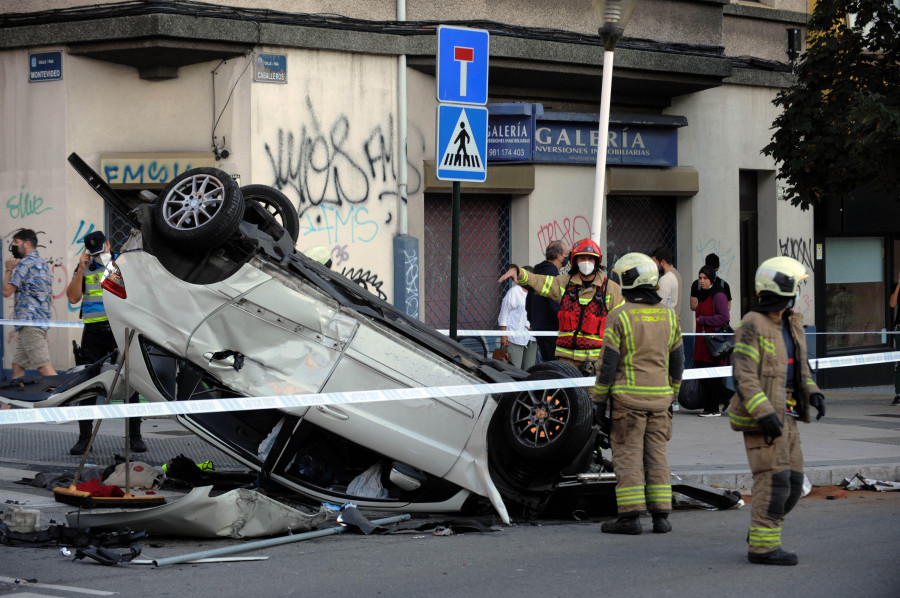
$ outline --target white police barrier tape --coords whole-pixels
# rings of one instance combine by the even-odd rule
[[[0,319],[0,325],[7,326],[26,326],[70,328],[83,328],[85,324],[81,321],[31,320]],[[457,337],[470,337],[477,336],[494,337],[506,336],[515,331],[489,330],[457,330]],[[900,331],[894,331],[886,330],[862,332],[857,331],[851,332],[806,332],[810,335],[889,335],[900,334]],[[530,335],[537,337],[558,337],[558,331],[528,331]],[[707,333],[682,332],[682,336],[702,336],[728,334],[732,333],[713,332]],[[436,329],[440,334],[449,335],[449,329]]]
[[[19,326],[51,327],[72,328],[83,328],[84,326],[83,321],[69,321],[47,320],[38,319],[32,320],[0,319],[0,325]]]
[[[517,332],[510,330],[457,330],[457,337],[472,337],[483,336],[487,337],[498,336],[505,336]],[[900,334],[900,331],[894,331],[886,330],[863,332],[808,332],[805,334],[814,335],[889,335]],[[732,335],[735,333],[712,332],[706,333],[682,332],[682,336],[693,336]],[[541,336],[558,336],[558,331],[537,331],[527,330],[529,334],[536,337]],[[449,329],[436,329],[436,331],[445,335],[449,335]]]
[[[505,393],[562,388],[589,387],[594,384],[595,377],[578,378],[417,388],[256,397],[245,397],[169,402],[85,406],[53,407],[34,409],[12,409],[0,411],[0,425],[33,423],[60,422],[109,418],[146,417],[244,411],[278,408],[295,409],[313,406],[382,402],[388,401]],[[884,353],[815,359],[810,362],[814,370],[900,361],[900,351]],[[684,380],[731,376],[732,366],[715,367],[684,370]]]

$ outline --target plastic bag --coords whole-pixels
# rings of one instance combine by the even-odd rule
[[[373,498],[388,498],[388,493],[381,483],[381,463],[376,463],[354,478],[347,487],[347,494],[354,496]]]
[[[692,379],[682,380],[677,399],[680,407],[685,409],[692,410],[703,408],[701,379]]]

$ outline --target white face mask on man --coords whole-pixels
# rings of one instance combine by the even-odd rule
[[[105,252],[93,257],[104,266],[108,265],[112,258],[111,253],[109,252]]]
[[[578,268],[582,275],[587,276],[591,275],[594,271],[595,266],[594,261],[588,260],[578,262]]]

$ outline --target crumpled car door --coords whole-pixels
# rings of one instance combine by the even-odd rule
[[[232,299],[205,319],[191,336],[187,351],[188,359],[201,364],[233,390],[251,396],[276,396],[319,392],[334,369],[357,326],[356,321],[336,313],[334,308],[319,298],[285,286],[278,280],[271,279]],[[303,411],[291,410],[295,415],[301,415]]]

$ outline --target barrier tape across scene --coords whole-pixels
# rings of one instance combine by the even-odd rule
[[[73,328],[80,329],[84,327],[83,321],[37,320],[26,320],[0,319],[0,326],[30,326],[54,328]],[[509,336],[517,331],[489,330],[459,330],[456,337],[476,337],[480,336],[491,337]],[[807,332],[808,335],[887,335],[900,334],[900,331],[884,330],[875,331],[819,332]],[[559,336],[557,331],[527,331],[532,336],[539,337]],[[703,333],[682,332],[683,336],[730,335],[734,333],[713,332]],[[440,334],[449,335],[449,329],[436,329]]]
[[[595,378],[591,376],[578,378],[411,388],[310,394],[301,394],[164,402],[14,409],[0,410],[0,425],[77,421],[109,418],[150,417],[259,410],[276,408],[293,409],[324,405],[334,405],[481,395],[593,386]],[[814,370],[894,362],[900,361],[900,351],[811,359],[810,366]],[[731,376],[732,366],[719,366],[709,368],[685,369],[683,380]]]

